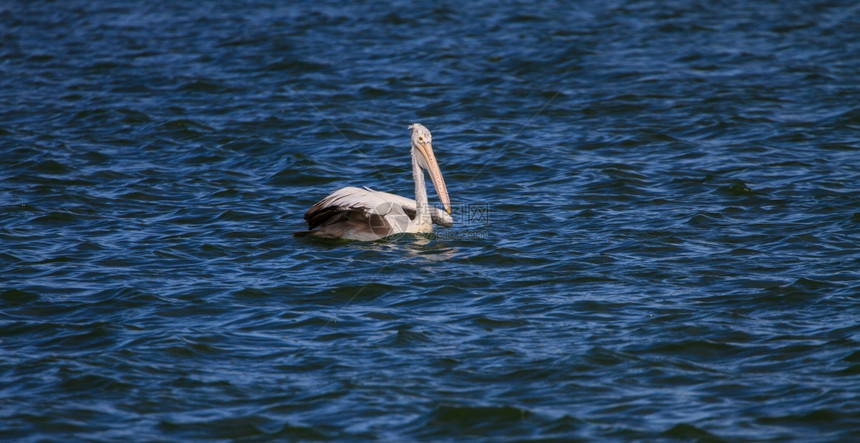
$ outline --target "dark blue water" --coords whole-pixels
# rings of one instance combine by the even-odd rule
[[[728,1],[442,2],[359,5],[325,1],[306,2],[15,2],[0,3],[0,438],[19,441],[216,440],[753,440],[847,441],[860,431],[860,11],[855,1],[756,2]],[[430,237],[402,237],[374,243],[323,242],[292,238],[309,206],[340,186],[368,186],[413,197],[407,126],[415,121],[428,126],[453,201],[455,225]]]

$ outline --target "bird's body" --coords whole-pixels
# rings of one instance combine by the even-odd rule
[[[307,236],[368,241],[378,240],[395,234],[410,233],[433,233],[433,223],[448,227],[452,226],[453,221],[450,215],[450,204],[446,187],[432,149],[430,132],[423,126],[417,123],[409,127],[412,132],[412,159],[416,198],[415,200],[384,192],[376,191],[366,188],[347,187],[339,189],[314,205],[305,213],[304,218],[308,222],[309,230],[296,232],[294,236]],[[447,211],[439,210],[429,205],[424,178],[424,169],[428,170],[435,188]]]

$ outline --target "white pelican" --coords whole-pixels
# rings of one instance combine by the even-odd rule
[[[411,131],[411,151],[413,174],[415,185],[415,200],[384,192],[376,191],[366,188],[345,187],[334,192],[311,207],[304,215],[310,230],[293,233],[298,237],[307,236],[368,241],[376,240],[399,233],[432,233],[434,223],[447,227],[452,226],[450,202],[445,183],[435,157],[431,144],[432,136],[428,129],[417,122],[408,127]],[[428,171],[437,194],[445,208],[444,212],[429,205],[424,176],[424,168]]]

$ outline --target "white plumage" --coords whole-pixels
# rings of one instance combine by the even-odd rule
[[[294,236],[308,236],[368,241],[377,240],[391,235],[405,233],[432,233],[434,223],[448,228],[454,224],[450,214],[450,203],[446,186],[432,149],[432,135],[423,125],[416,123],[408,127],[412,133],[412,159],[416,198],[415,200],[384,192],[376,191],[366,188],[347,187],[339,189],[314,205],[305,213],[304,218],[308,223],[310,230],[297,232]],[[424,178],[425,168],[429,174],[439,197],[445,207],[445,211],[441,211],[429,205]]]

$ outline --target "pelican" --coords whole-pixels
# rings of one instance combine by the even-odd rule
[[[433,223],[450,228],[453,223],[448,192],[432,148],[432,137],[430,131],[418,122],[407,127],[411,132],[411,151],[413,175],[415,186],[415,200],[384,192],[377,191],[366,188],[347,187],[337,190],[311,207],[303,216],[309,226],[309,230],[293,233],[297,237],[309,236],[324,238],[336,238],[365,241],[371,241],[402,233],[433,233]],[[429,205],[425,183],[424,170],[428,171],[436,192],[444,207],[445,212]]]

